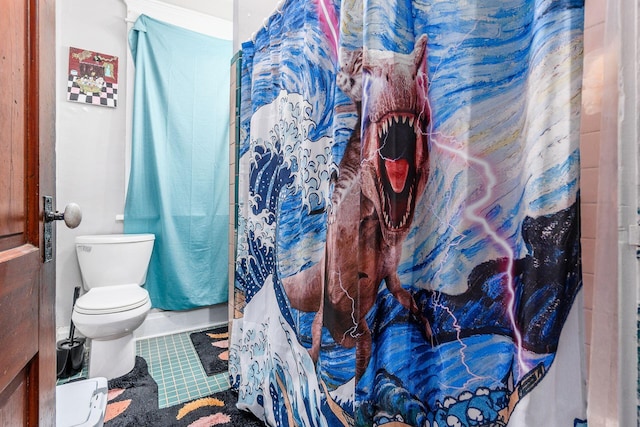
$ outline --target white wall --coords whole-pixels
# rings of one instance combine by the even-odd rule
[[[123,0],[102,0],[88,8],[86,0],[57,0],[56,5],[56,71],[51,70],[51,77],[56,79],[56,168],[57,174],[55,207],[62,212],[67,202],[79,203],[83,213],[83,220],[78,228],[70,230],[61,223],[57,225],[56,264],[56,327],[67,328],[70,322],[73,288],[82,284],[74,246],[74,238],[78,235],[122,232],[124,225],[115,218],[124,212],[126,119],[128,113],[125,108],[126,90],[125,82],[128,58],[126,8]],[[112,108],[80,104],[66,100],[68,65],[68,51],[70,46],[94,51],[119,57],[118,96],[118,108]],[[232,0],[223,0],[205,3],[201,0],[166,0],[180,6],[228,20],[232,13]]]
[[[278,0],[234,0],[234,52],[239,50],[242,43],[250,39],[253,33],[257,31],[263,24],[263,21],[274,12],[279,2]]]
[[[56,4],[57,31],[56,48],[56,72],[51,74],[56,78],[56,208],[62,211],[68,202],[79,203],[83,213],[83,220],[79,227],[73,230],[68,229],[60,222],[57,226],[56,290],[56,326],[61,327],[68,326],[71,312],[73,288],[82,284],[74,248],[74,237],[83,234],[113,233],[122,232],[122,224],[115,221],[116,215],[124,212],[124,169],[125,117],[123,82],[127,53],[126,38],[125,5],[119,0],[101,0],[100,7],[91,7],[89,14],[84,0],[58,0]],[[70,46],[94,51],[119,57],[119,83],[118,106],[114,108],[87,105],[66,101],[68,65],[68,51]]]
[[[233,21],[233,4],[234,0],[162,0],[163,2],[184,8],[210,15],[215,16],[228,21]]]

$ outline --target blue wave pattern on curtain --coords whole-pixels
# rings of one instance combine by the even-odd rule
[[[178,27],[141,15],[135,23],[129,35],[130,48],[135,62],[135,80],[131,169],[125,211],[124,229],[126,233],[148,232],[157,235],[145,286],[148,290],[154,307],[169,310],[184,310],[228,301],[229,156],[228,152],[229,124],[229,66],[232,50],[231,41],[218,39]]]
[[[243,44],[238,241],[235,284],[236,307],[244,307],[233,321],[230,355],[230,381],[239,393],[239,404],[274,426],[577,426],[586,425],[584,380],[579,215],[579,119],[582,66],[583,1],[576,1],[338,0],[287,0],[253,40]]]

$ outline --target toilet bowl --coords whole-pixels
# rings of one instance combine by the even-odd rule
[[[115,234],[110,235],[76,236],[76,250],[83,282],[86,293],[78,298],[73,309],[72,320],[77,330],[90,340],[89,363],[89,377],[103,377],[110,379],[124,375],[133,369],[135,362],[135,342],[133,336],[134,330],[141,326],[151,307],[148,293],[142,286],[146,280],[146,276],[155,238],[153,234]]]

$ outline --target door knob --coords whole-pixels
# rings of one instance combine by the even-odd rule
[[[51,222],[55,220],[63,220],[68,227],[72,229],[77,227],[80,223],[82,219],[82,213],[80,207],[75,203],[70,203],[66,205],[63,213],[57,212],[59,211],[54,212],[50,210],[45,209],[45,217],[44,215],[45,222]]]
[[[45,263],[53,260],[54,247],[53,234],[53,221],[58,220],[64,220],[65,224],[70,228],[75,228],[80,224],[82,217],[81,209],[76,203],[69,203],[65,208],[63,213],[53,211],[53,198],[50,196],[43,196],[43,208],[44,212],[43,231],[43,239],[44,243],[43,250],[43,260]]]

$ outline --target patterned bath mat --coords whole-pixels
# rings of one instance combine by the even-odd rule
[[[194,332],[190,334],[190,338],[207,375],[210,376],[224,372],[228,370],[229,344],[229,337],[227,325],[199,332]]]
[[[237,394],[230,390],[219,392],[208,396],[165,408],[158,408],[158,386],[154,380],[148,372],[147,363],[143,358],[138,356],[133,370],[124,376],[109,381],[108,402],[105,419],[105,427],[129,427],[152,426],[156,427],[205,426],[223,426],[262,427],[266,425],[250,413],[236,409]]]

